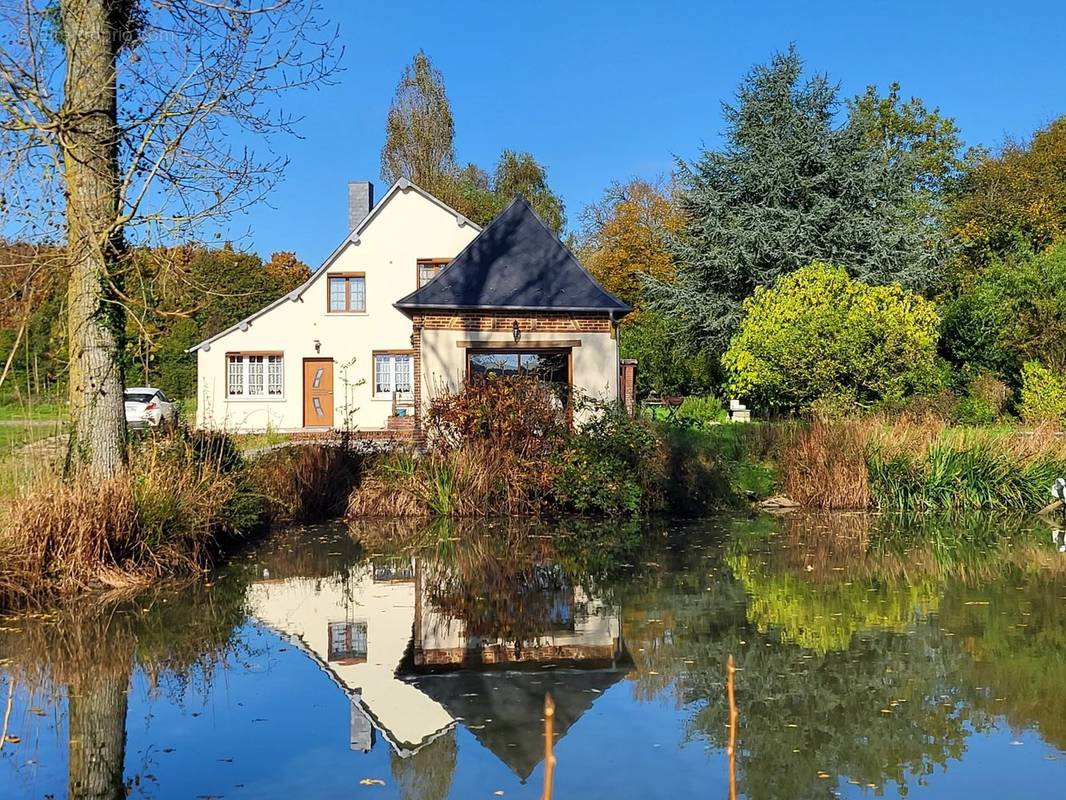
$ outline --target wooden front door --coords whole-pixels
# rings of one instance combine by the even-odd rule
[[[304,359],[304,374],[303,378],[304,392],[304,427],[332,427],[334,422],[333,371],[333,360],[328,358]]]

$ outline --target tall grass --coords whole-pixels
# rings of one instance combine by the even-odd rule
[[[110,480],[94,481],[79,479],[67,481],[48,475],[24,487],[10,504],[0,523],[0,608],[23,605],[44,598],[93,588],[144,585],[162,577],[194,572],[210,564],[223,538],[250,532],[260,521],[259,503],[248,493],[242,474],[221,438],[177,434],[143,441],[131,449],[129,471]]]
[[[1057,477],[1066,476],[1066,441],[1049,430],[1026,432],[1003,429],[953,428],[931,419],[920,421],[871,417],[830,421],[818,419],[778,441],[783,488],[789,496],[806,507],[822,509],[877,509],[904,511],[929,511],[975,509],[998,510],[1040,510],[1050,499],[1049,487]]]
[[[248,481],[253,490],[262,496],[266,521],[271,524],[292,523],[312,523],[343,515],[346,509],[349,496],[359,480],[363,456],[352,448],[349,442],[343,441],[337,444],[294,445],[270,451],[250,461],[248,468]]]

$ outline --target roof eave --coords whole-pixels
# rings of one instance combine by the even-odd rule
[[[614,308],[594,307],[528,306],[476,305],[430,304],[414,304],[398,302],[393,304],[396,309],[410,316],[410,312],[416,312],[421,310],[434,311],[455,311],[459,312],[476,311],[542,312],[573,313],[593,313],[609,315],[616,317],[624,316],[633,311],[633,307],[626,305]]]

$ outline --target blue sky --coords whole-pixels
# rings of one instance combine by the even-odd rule
[[[490,168],[503,147],[531,151],[548,168],[550,184],[564,197],[571,228],[578,224],[580,209],[597,198],[611,181],[669,173],[674,154],[689,158],[720,140],[720,103],[730,98],[747,69],[794,41],[811,71],[825,72],[841,84],[844,97],[898,79],[906,96],[917,95],[956,119],[968,144],[997,145],[1006,135],[1022,137],[1066,111],[1066,68],[1062,60],[1061,34],[1066,28],[1066,2],[963,2],[817,2],[601,2],[467,3],[324,0],[346,48],[337,85],[286,97],[286,109],[303,116],[299,139],[278,139],[274,147],[291,159],[283,184],[270,201],[230,224],[225,236],[263,255],[286,248],[316,266],[346,234],[346,181],[372,178],[380,194],[379,157],[386,113],[402,69],[422,47],[444,75],[455,118],[457,158]]]

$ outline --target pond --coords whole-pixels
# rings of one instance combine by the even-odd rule
[[[728,796],[726,659],[735,657],[738,724],[737,782],[741,796],[751,798],[1058,796],[1066,782],[1066,556],[1041,520],[982,519],[916,522],[890,516],[728,517],[698,524],[496,524],[425,531],[429,545],[402,552],[368,553],[342,525],[282,531],[202,581],[127,598],[111,597],[0,622],[0,703],[4,710],[0,798],[448,798],[539,798],[543,780],[543,704],[546,691],[556,702],[554,798]]]

